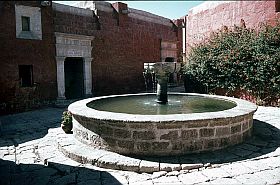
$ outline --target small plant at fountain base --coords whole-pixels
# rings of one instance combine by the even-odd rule
[[[72,115],[70,111],[64,111],[62,115],[61,127],[64,131],[64,132],[68,134],[71,133],[73,132],[71,131],[73,126],[72,121]]]

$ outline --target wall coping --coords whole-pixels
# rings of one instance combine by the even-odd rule
[[[189,16],[190,14],[192,15],[197,14],[206,10],[213,9],[222,4],[234,2],[237,2],[235,1],[208,1],[204,2],[194,7],[189,10]]]
[[[88,9],[95,11],[97,10],[111,13],[113,12],[113,8],[111,4],[109,2],[101,1],[85,1],[83,2],[79,2],[74,4],[74,6],[85,9],[85,8]]]
[[[134,9],[132,8],[128,8],[129,13],[128,16],[133,18],[142,20],[155,23],[164,25],[172,27],[173,25],[171,20],[167,18],[157,15],[141,10]]]
[[[93,17],[93,12],[91,10],[83,8],[76,7],[68,5],[58,4],[60,3],[52,3],[53,10],[61,12],[73,14],[82,16]]]
[[[172,27],[173,25],[171,20],[167,18],[157,15],[141,10],[139,10],[131,8],[128,7],[128,12],[129,10],[128,16],[132,18],[155,23],[164,25]],[[86,1],[84,2],[80,2],[75,4],[74,6],[85,9],[86,8],[93,10],[97,14],[96,10],[97,11],[102,11],[112,13],[114,9],[111,3],[102,1]]]

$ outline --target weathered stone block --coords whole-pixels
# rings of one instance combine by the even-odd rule
[[[76,120],[76,118],[77,118],[79,122],[85,122],[89,123],[93,122],[93,119],[87,117],[81,116],[74,116]]]
[[[253,114],[249,114],[244,116],[244,120],[249,120],[253,118]]]
[[[223,136],[230,135],[231,131],[230,133],[230,127],[218,127],[216,128],[216,132],[215,136],[220,137],[218,136]]]
[[[143,129],[141,128],[152,129],[153,128],[153,124],[141,123],[128,123],[128,127],[134,129]]]
[[[244,121],[242,124],[242,131],[247,130],[249,127],[249,121]]]
[[[159,171],[159,164],[158,162],[154,162],[143,160],[140,162],[139,169],[140,167],[140,172],[153,173],[151,172]]]
[[[121,170],[129,171],[133,171],[138,172],[139,170],[139,166],[141,161],[140,159],[130,158],[125,156],[121,156],[123,157],[120,157],[117,163],[117,167],[118,165]]]
[[[87,140],[89,140],[88,133],[86,132],[82,132],[82,136],[81,134],[82,139]]]
[[[237,144],[241,142],[242,140],[242,134],[235,134],[237,135],[233,135],[230,137],[230,141],[231,145]]]
[[[181,136],[183,139],[194,138],[198,138],[198,130],[196,129],[191,129],[189,130],[183,130],[181,134]]]
[[[200,136],[201,137],[210,137],[214,136],[214,128],[204,128],[199,130]]]
[[[163,139],[170,140],[174,140],[178,138],[178,131],[171,131],[166,134],[164,134],[160,136],[160,140],[165,140]]]
[[[243,122],[245,120],[245,116],[238,116],[240,117],[235,117],[233,120],[233,124]]]
[[[232,126],[231,129],[231,134],[233,134],[241,132],[241,124],[237,124],[239,125]]]
[[[207,123],[204,119],[203,121],[195,121],[191,122],[186,125],[188,128],[194,128],[203,127],[207,127],[208,125],[208,121]],[[210,123],[210,120],[209,121]]]
[[[224,137],[226,138],[221,138],[220,141],[220,145],[222,146],[226,146],[230,145],[230,141],[231,141],[229,137]]]
[[[183,147],[186,152],[198,151],[203,149],[203,141],[199,140],[195,140],[191,141],[187,141],[185,143],[183,140]]]
[[[160,171],[165,171],[169,172],[173,171],[174,175],[173,174],[171,173],[167,175],[169,176],[165,178],[167,178],[173,176],[173,177],[177,175],[174,174],[178,174],[179,173],[178,171],[182,169],[181,165],[177,163],[160,163]]]
[[[109,145],[112,146],[116,145],[116,142],[117,140],[113,138],[109,137],[106,137],[102,139]],[[95,143],[97,142],[96,140]]]
[[[101,129],[103,128],[101,127],[100,126],[97,122],[93,121],[91,123],[85,122],[80,122],[82,126],[83,126],[87,129],[97,132],[100,132],[100,128]]]
[[[109,127],[105,126],[100,126],[99,130],[100,129],[97,133],[98,134],[102,137],[105,136],[113,136],[113,129]],[[99,132],[101,133],[98,133]]]
[[[122,122],[114,122],[108,121],[107,124],[114,127],[119,127],[123,128],[126,127],[126,123]]]
[[[226,118],[228,119],[215,119],[210,121],[209,125],[210,127],[223,126],[229,125],[231,122],[231,118]]]
[[[155,139],[155,133],[151,131],[134,131],[133,134],[133,138],[139,140],[148,140]]]
[[[136,145],[136,149],[139,151],[147,151],[151,150],[151,143],[145,142],[139,142],[134,145]]]
[[[246,131],[242,134],[242,137],[243,141],[249,139],[251,137],[252,133],[252,129],[250,129]]]
[[[117,144],[118,146],[122,148],[127,148],[125,149],[132,150],[134,147],[134,142],[133,141],[119,140],[118,139]]]
[[[131,132],[127,130],[121,129],[114,129],[114,137],[119,138],[131,138]]]
[[[182,150],[182,146],[183,146],[181,141],[175,141],[177,142],[173,142],[171,143],[172,149],[173,150]]]
[[[204,149],[212,149],[216,148],[220,146],[221,140],[219,139],[208,139],[204,140]]]
[[[164,150],[168,150],[167,149],[169,145],[169,142],[153,142],[152,145],[152,150],[160,151]]]
[[[182,128],[182,123],[181,125],[178,121],[177,123],[162,123],[157,125],[157,129],[178,129]]]
[[[203,164],[201,163],[197,163],[199,164],[182,164],[181,167],[182,165],[182,170],[188,170],[197,169],[203,167]]]
[[[253,125],[253,119],[250,119],[249,122],[249,127],[250,129]]]

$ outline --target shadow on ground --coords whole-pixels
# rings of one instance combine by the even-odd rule
[[[81,167],[77,167],[65,165],[64,164],[52,163],[49,162],[47,166],[40,164],[18,164],[18,165],[13,162],[0,159],[0,184],[3,185],[49,185],[68,184],[66,185],[74,184],[85,185],[92,184],[97,185],[106,184],[121,185],[121,183],[114,177],[110,174],[111,173]]]
[[[48,133],[48,129],[51,128],[59,127],[60,125],[62,113],[67,108],[45,108],[47,109],[42,109],[34,111],[15,114],[3,116],[0,117],[1,125],[1,130],[0,137],[2,142],[0,142],[0,147],[5,146],[17,145],[23,143],[33,140],[42,138]]]
[[[189,154],[180,156],[164,157],[148,157],[130,156],[132,157],[145,160],[159,162],[163,163],[184,164],[195,164],[200,163],[207,164],[205,163],[217,164],[240,161],[253,158],[270,153],[276,150],[280,145],[280,130],[277,128],[265,122],[254,119],[254,124],[252,136],[251,138],[241,144],[240,144],[223,149],[215,151],[205,152],[197,154]]]

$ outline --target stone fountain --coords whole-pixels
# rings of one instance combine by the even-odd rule
[[[167,93],[167,83],[169,74],[179,70],[178,64],[171,62],[154,63],[153,70],[156,74],[157,82],[157,93],[148,93],[115,95],[98,97],[81,100],[71,104],[68,109],[73,115],[73,129],[74,137],[81,142],[93,148],[98,148],[126,155],[163,156],[178,155],[216,150],[240,143],[247,139],[251,135],[253,124],[253,115],[257,108],[256,105],[247,101],[230,97],[190,93]]]

